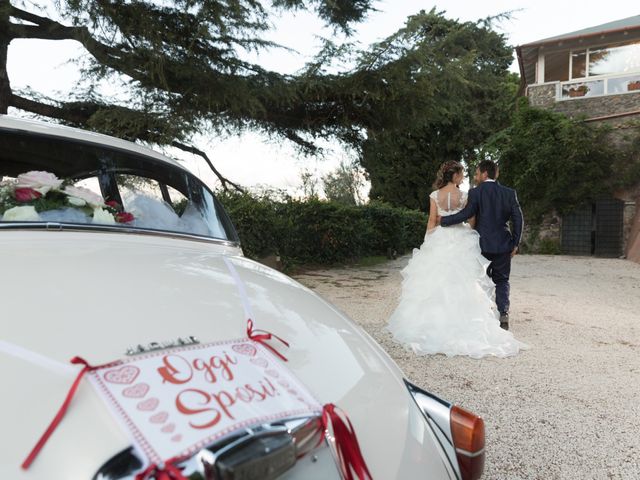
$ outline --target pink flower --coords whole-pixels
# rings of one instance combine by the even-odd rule
[[[69,186],[65,188],[64,193],[73,198],[79,199],[85,201],[89,205],[94,208],[102,207],[105,205],[103,200],[101,196],[86,188],[82,187]]]
[[[111,200],[106,202],[105,201],[105,205],[115,210],[117,210],[121,207],[120,206],[117,201],[113,200]]]
[[[36,199],[42,197],[42,194],[38,191],[31,188],[15,188],[14,195],[17,202],[24,203],[29,202]]]
[[[63,182],[63,180],[58,179],[55,175],[49,172],[41,171],[32,171],[18,175],[17,180],[17,188],[30,188],[37,191],[43,195],[46,195],[51,190],[60,188]]]
[[[128,212],[120,212],[115,214],[115,218],[116,222],[121,223],[127,223],[131,222],[135,219],[134,215]]]

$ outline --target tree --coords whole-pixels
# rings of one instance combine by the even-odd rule
[[[22,6],[21,0],[0,0],[0,113],[7,113],[9,106],[56,120],[62,123],[129,139],[174,146],[204,156],[203,152],[185,143],[197,132],[207,128],[214,130],[256,129],[289,138],[310,149],[311,145],[297,131],[311,128],[304,118],[312,116],[304,106],[319,93],[311,91],[306,96],[307,80],[269,71],[241,59],[241,51],[252,51],[275,46],[262,38],[270,27],[270,13],[259,0],[178,0],[174,2],[149,1],[59,0],[56,15],[44,15]],[[36,92],[13,92],[6,69],[7,51],[12,39],[73,40],[79,42],[88,53],[88,65],[84,70],[76,98],[46,98]],[[362,20],[371,9],[372,0],[270,0],[272,11],[311,9],[331,27],[350,33],[352,23]],[[105,81],[122,86],[127,98],[116,101],[97,95],[95,86]],[[226,189],[228,181],[216,171]]]
[[[457,22],[433,10],[409,18],[405,28],[375,46],[367,56],[383,66],[385,76],[396,91],[398,103],[391,113],[405,121],[395,122],[395,126],[369,127],[362,151],[362,163],[371,181],[370,197],[410,208],[428,209],[428,197],[439,165],[445,160],[470,158],[487,137],[507,124],[518,84],[516,76],[507,72],[512,60],[512,51],[503,35],[492,29],[492,19],[475,22]]]
[[[315,174],[308,169],[304,169],[300,174],[301,186],[300,191],[301,189],[302,198],[306,200],[311,199],[318,199],[318,184],[317,179]]]
[[[178,0],[169,3],[151,0],[128,2],[121,0],[60,0],[56,18],[27,10],[8,0],[0,0],[0,113],[10,106],[54,119],[60,122],[128,139],[175,146],[194,153],[205,155],[190,143],[195,133],[206,131],[240,131],[248,129],[291,140],[307,152],[316,152],[316,138],[336,138],[363,152],[362,164],[370,175],[375,196],[394,201],[393,191],[411,168],[403,169],[407,148],[417,140],[417,151],[424,150],[425,137],[434,158],[468,149],[485,136],[488,124],[495,124],[501,101],[502,83],[512,52],[489,24],[455,22],[434,11],[413,15],[399,32],[367,49],[327,41],[316,57],[297,75],[282,75],[243,60],[241,53],[275,46],[263,39],[269,27],[269,12],[259,0]],[[74,98],[47,99],[35,92],[13,92],[6,74],[6,49],[15,38],[70,39],[79,42],[88,53],[87,66],[82,71],[82,79]],[[329,26],[349,33],[352,24],[365,18],[375,0],[270,0],[272,9],[313,9]],[[98,96],[96,87],[106,82],[122,86],[123,98],[116,100]],[[385,172],[389,162],[395,165],[393,176]],[[401,189],[414,188],[418,184],[410,182]],[[219,175],[225,187],[229,182]]]
[[[513,115],[511,125],[492,136],[479,152],[479,156],[497,161],[500,167],[500,180],[517,190],[520,202],[530,222],[537,222],[545,214],[554,210],[562,214],[570,211],[587,201],[592,201],[602,194],[611,194],[615,189],[636,184],[640,179],[640,164],[638,160],[638,147],[640,140],[640,129],[635,134],[635,138],[627,145],[617,146],[610,138],[610,128],[586,123],[579,118],[571,119],[562,114],[530,107],[526,98],[521,98]]]
[[[357,165],[349,164],[343,161],[334,171],[326,174],[322,177],[323,190],[328,200],[347,205],[357,205],[360,200],[359,190],[363,184]]]
[[[301,82],[297,77],[277,74],[242,60],[239,51],[252,51],[275,46],[261,38],[269,28],[269,14],[259,0],[179,0],[172,3],[148,1],[63,0],[59,2],[58,19],[42,16],[19,7],[7,0],[0,0],[0,114],[10,106],[77,125],[127,138],[167,144],[174,139],[184,139],[208,122],[222,128],[245,127],[260,128],[295,137],[290,110],[299,108]],[[82,44],[88,54],[89,64],[83,75],[84,93],[74,101],[43,99],[35,93],[29,96],[11,91],[6,71],[6,53],[9,43],[16,38],[33,38],[55,40],[74,40]],[[371,0],[271,0],[272,9],[312,9],[332,27],[349,32],[351,23],[361,20],[371,8]],[[123,83],[130,94],[126,102],[114,103],[95,95],[92,88],[96,83],[105,80]]]

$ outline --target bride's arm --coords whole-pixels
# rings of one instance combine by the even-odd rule
[[[475,215],[468,219],[468,223],[472,229],[475,229],[476,223],[476,217]]]
[[[437,224],[438,224],[437,219],[438,214],[437,211],[437,206],[435,200],[432,198],[430,198],[430,209],[428,222],[427,227],[427,232],[429,232],[436,228]]]

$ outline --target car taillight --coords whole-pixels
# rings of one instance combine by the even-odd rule
[[[485,436],[484,421],[480,417],[469,412],[457,406],[451,408],[450,416],[450,420],[453,444],[456,450],[456,454],[460,469],[462,480],[475,480],[480,478],[484,469],[484,465],[485,455],[484,451],[485,443]]]

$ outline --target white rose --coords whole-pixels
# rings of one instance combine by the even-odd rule
[[[52,173],[43,171],[31,171],[17,176],[17,188],[31,188],[37,191],[43,195],[45,195],[52,189],[58,189],[64,181],[59,179]]]
[[[68,195],[68,197],[72,198],[80,199],[84,201],[92,207],[95,208],[104,207],[104,201],[101,196],[86,188],[82,187],[69,186],[65,188],[64,193]]]
[[[80,198],[69,196],[67,198],[68,203],[76,207],[82,207],[86,205],[87,203],[86,201]]]
[[[101,208],[95,208],[93,214],[93,223],[106,224],[114,224],[116,223],[113,215],[107,211]]]
[[[39,221],[40,217],[37,212],[33,206],[17,206],[12,208],[5,211],[1,221]]]

